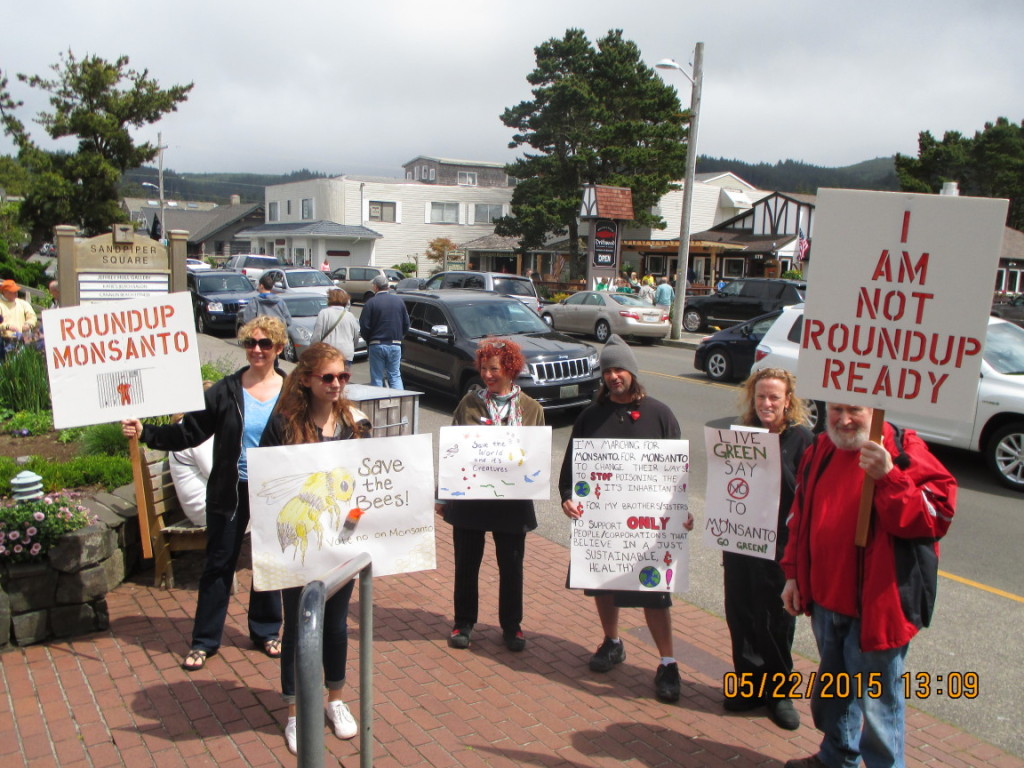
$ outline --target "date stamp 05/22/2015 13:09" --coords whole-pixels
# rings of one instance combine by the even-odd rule
[[[789,673],[776,673],[769,675],[729,672],[723,676],[723,693],[726,698],[776,699],[785,698],[810,698],[814,696],[821,698],[881,698],[884,693],[882,675],[878,673],[803,673],[794,671]],[[904,672],[897,680],[903,689],[896,694],[902,694],[905,699],[923,699],[935,696],[974,699],[980,694],[979,675],[975,672],[953,672],[941,674]]]

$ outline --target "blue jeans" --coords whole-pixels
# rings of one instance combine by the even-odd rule
[[[901,677],[908,645],[882,651],[860,651],[860,620],[814,606],[812,614],[812,627],[821,659],[811,705],[814,725],[825,734],[817,757],[831,768],[855,768],[862,758],[867,768],[904,768],[905,705]],[[823,696],[823,675],[828,680],[826,673],[848,685],[852,694],[845,698]],[[865,693],[880,693],[880,697],[865,696],[855,697],[858,675]],[[835,694],[836,686],[833,682],[830,693]]]
[[[401,345],[391,344],[369,344],[368,349],[368,356],[370,369],[371,385],[376,386],[383,386],[386,378],[389,386],[394,389],[404,389],[400,371],[400,365],[402,350]]]

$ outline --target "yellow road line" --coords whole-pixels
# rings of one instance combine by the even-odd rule
[[[1022,603],[1024,603],[1024,597],[1020,596],[968,579],[940,570],[939,575],[967,586],[973,587],[993,594],[1002,597]]]

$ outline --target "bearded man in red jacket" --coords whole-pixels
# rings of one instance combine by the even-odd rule
[[[873,409],[859,406],[830,403],[827,408],[827,434],[820,435],[805,453],[798,470],[796,492],[789,520],[789,539],[781,564],[787,579],[781,598],[790,614],[809,613],[821,660],[810,702],[815,724],[825,734],[818,754],[786,762],[786,768],[839,768],[864,763],[869,768],[904,767],[904,701],[901,674],[910,639],[930,621],[936,586],[939,540],[947,531],[955,511],[957,483],[915,434],[884,424],[882,445],[868,441]],[[875,482],[867,545],[862,548],[854,544],[862,483],[866,475]]]

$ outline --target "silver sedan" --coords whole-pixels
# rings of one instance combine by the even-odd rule
[[[668,335],[671,326],[668,313],[647,303],[632,294],[600,291],[580,291],[556,304],[541,306],[541,316],[548,325],[560,331],[582,333],[592,335],[602,344],[614,333],[624,337],[631,336],[649,344]]]

